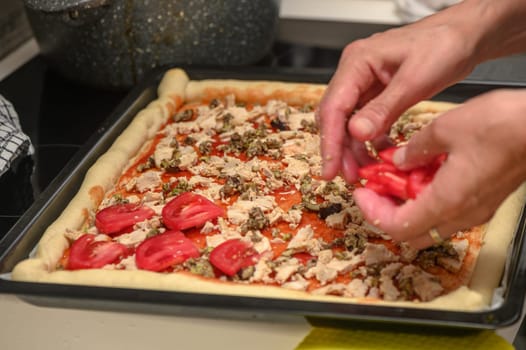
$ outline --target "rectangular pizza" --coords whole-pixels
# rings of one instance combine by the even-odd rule
[[[165,73],[159,85],[157,98],[141,110],[110,147],[89,169],[78,192],[60,215],[44,232],[33,255],[15,266],[12,275],[13,280],[256,297],[460,310],[482,310],[488,308],[502,277],[507,255],[521,211],[525,192],[523,186],[509,197],[489,223],[457,233],[444,243],[419,251],[402,242],[397,242],[365,221],[353,200],[353,189],[361,184],[348,184],[340,176],[328,181],[322,180],[318,130],[313,113],[325,89],[325,85],[272,81],[252,81],[217,79],[191,80],[183,69],[171,69]],[[456,107],[452,103],[425,101],[409,109],[393,127],[393,133],[407,137],[445,110]]]

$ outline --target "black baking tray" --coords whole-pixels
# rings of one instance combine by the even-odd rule
[[[141,109],[156,97],[156,89],[166,69],[159,69],[154,72],[131,92],[81,149],[74,156],[54,180],[0,242],[0,293],[14,294],[30,303],[42,306],[124,311],[129,312],[173,314],[226,318],[269,319],[275,321],[304,317],[315,319],[317,324],[328,322],[333,326],[335,321],[375,321],[437,326],[459,327],[463,329],[493,329],[511,325],[520,319],[526,287],[526,258],[524,234],[526,227],[525,209],[522,211],[510,253],[509,263],[502,281],[504,291],[501,302],[487,310],[472,312],[421,309],[401,307],[336,303],[206,294],[89,286],[20,282],[10,280],[9,273],[18,262],[28,257],[48,225],[53,222],[77,191],[88,168],[103,154],[136,114]],[[314,69],[306,70],[257,68],[253,67],[233,70],[185,68],[191,79],[221,78],[255,80],[270,80],[327,83],[334,71]],[[476,81],[463,81],[447,89],[434,98],[454,102],[462,102],[469,98],[497,88],[520,88],[526,85]]]

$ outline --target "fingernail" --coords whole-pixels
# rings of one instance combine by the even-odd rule
[[[361,134],[364,138],[372,137],[374,135],[375,131],[375,127],[373,123],[367,118],[360,118],[353,121],[353,127],[357,133]]]
[[[396,167],[401,166],[405,163],[406,155],[406,147],[402,147],[395,151],[395,152],[393,155],[393,162]]]
[[[322,175],[322,178],[326,178],[329,176],[328,163],[332,162],[333,156],[329,154],[329,155],[322,156],[322,167],[321,171]]]

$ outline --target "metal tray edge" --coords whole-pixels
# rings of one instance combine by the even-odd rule
[[[522,291],[526,289],[526,256],[522,253],[526,248],[523,237],[526,226],[523,210],[516,235],[512,253],[519,258],[518,263],[510,268],[506,281],[509,287],[503,303],[496,308],[474,312],[463,312],[377,306],[373,309],[368,305],[349,305],[338,303],[319,303],[261,298],[187,294],[181,293],[127,289],[19,282],[0,279],[0,293],[11,293],[30,303],[41,306],[128,310],[139,312],[192,312],[196,310],[221,310],[221,314],[229,313],[236,314],[284,314],[311,317],[319,322],[335,320],[344,322],[349,320],[376,321],[387,321],[467,328],[496,328],[510,325],[519,319],[524,300]],[[86,162],[93,161],[98,155],[93,149],[106,147],[134,115],[154,94],[162,74],[169,67],[164,67],[154,71],[150,76],[130,92],[98,130],[72,159],[29,209],[0,242],[0,272],[8,273],[15,262],[23,257],[18,254],[26,253],[35,241],[23,242],[28,229],[64,189],[73,189],[80,184],[78,179],[71,178]],[[213,77],[297,81],[324,83],[330,79],[333,70],[309,70],[252,68],[233,70],[229,69],[189,68],[184,67],[192,78],[200,79]],[[459,93],[454,91],[475,90],[482,92],[504,87],[526,87],[526,84],[513,84],[473,81],[464,81],[437,95],[437,99],[445,99]]]

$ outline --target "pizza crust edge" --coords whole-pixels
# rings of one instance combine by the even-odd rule
[[[526,185],[509,197],[488,225],[485,238],[487,242],[480,251],[470,287],[462,287],[453,292],[429,302],[392,302],[332,296],[318,296],[303,292],[288,290],[281,287],[227,283],[184,274],[162,274],[146,271],[83,270],[77,271],[50,271],[62,255],[68,243],[63,233],[68,227],[80,228],[102,200],[101,194],[109,188],[142,145],[149,140],[180,104],[205,98],[232,93],[247,100],[252,98],[265,100],[280,97],[290,103],[318,103],[326,86],[317,84],[223,80],[191,81],[182,69],[170,69],[164,76],[159,86],[159,97],[140,112],[130,125],[103,156],[90,168],[78,193],[60,216],[45,232],[41,239],[35,256],[18,264],[12,272],[13,280],[38,282],[152,289],[198,293],[343,303],[456,310],[479,310],[487,308],[494,290],[498,287],[507,256],[508,249],[524,200]],[[409,109],[408,113],[418,113],[423,110],[439,112],[452,108],[455,104],[430,101],[423,101]],[[494,273],[493,278],[487,278],[490,273]]]

